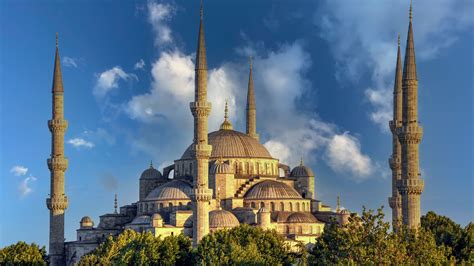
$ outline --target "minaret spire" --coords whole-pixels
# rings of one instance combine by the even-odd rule
[[[402,218],[401,201],[401,197],[397,187],[397,184],[401,178],[401,146],[397,136],[397,128],[402,127],[402,97],[403,99],[402,90],[402,67],[400,47],[400,34],[398,34],[398,46],[396,63],[395,78],[393,94],[393,120],[389,121],[389,126],[392,133],[392,154],[389,160],[389,165],[392,171],[392,195],[389,199],[389,205],[392,209],[392,226],[396,231]]]
[[[50,265],[65,265],[64,246],[64,214],[68,204],[68,199],[65,193],[64,185],[65,173],[68,165],[68,161],[64,154],[64,135],[68,125],[67,120],[64,119],[64,104],[63,93],[64,93],[62,80],[58,42],[58,35],[56,32],[56,45],[54,69],[52,89],[52,99],[53,103],[52,114],[52,119],[48,121],[48,126],[52,136],[52,146],[51,155],[47,162],[51,175],[50,197],[46,199],[46,204],[50,212],[49,248]]]
[[[203,12],[203,6],[201,1],[200,16],[200,22],[196,55],[195,74],[195,101],[190,103],[190,108],[194,118],[194,137],[192,149],[193,157],[194,161],[193,166],[194,180],[194,186],[192,198],[193,206],[193,246],[197,246],[200,240],[209,233],[209,204],[212,198],[213,193],[208,184],[209,180],[208,170],[209,166],[208,161],[212,150],[212,146],[208,144],[208,119],[211,109],[211,104],[207,100],[207,70],[206,53],[204,33]]]
[[[397,128],[397,135],[401,145],[401,178],[397,184],[400,195],[401,193],[402,209],[402,216],[403,222],[408,228],[417,229],[420,224],[420,197],[424,187],[424,181],[420,178],[419,163],[419,144],[421,141],[423,133],[423,129],[418,123],[418,84],[416,66],[413,28],[412,23],[412,6],[410,3],[410,17],[402,81],[402,123],[401,127]]]
[[[115,193],[114,202],[114,213],[116,214],[118,213],[117,208],[118,206],[117,193]]]
[[[255,96],[254,92],[253,75],[253,71],[252,58],[250,55],[249,60],[249,79],[248,83],[247,102],[246,112],[247,116],[246,127],[246,134],[255,139],[258,141],[259,140],[259,136],[256,132],[256,111]]]

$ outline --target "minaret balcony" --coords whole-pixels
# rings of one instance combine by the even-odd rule
[[[212,189],[202,187],[200,188],[195,188],[192,193],[191,197],[193,200],[194,201],[203,201],[207,202],[211,200],[213,192]]]
[[[51,132],[54,133],[61,132],[65,132],[68,126],[68,121],[64,119],[53,119],[48,121],[48,126]]]
[[[64,157],[60,156],[62,157],[54,157],[47,159],[47,163],[48,167],[51,171],[57,171],[55,170],[63,171],[63,172],[67,169],[68,165],[68,159]]]
[[[418,195],[422,193],[424,189],[424,180],[419,178],[417,179],[403,179],[397,180],[397,187],[400,193],[400,194],[405,195],[410,194],[414,194]]]
[[[68,200],[67,196],[63,195],[61,196],[55,196],[46,199],[46,204],[48,209],[54,212],[66,210],[68,206]]]
[[[399,157],[395,157],[391,156],[388,160],[390,168],[393,170],[396,169],[400,169],[401,167],[401,158]]]
[[[198,116],[201,117],[205,117],[209,116],[212,106],[213,105],[209,102],[205,101],[203,102],[191,102],[190,104],[190,108],[192,113],[194,117]]]
[[[420,143],[421,140],[423,135],[423,128],[416,123],[415,123],[400,127],[397,128],[397,135],[401,144],[416,144]]]

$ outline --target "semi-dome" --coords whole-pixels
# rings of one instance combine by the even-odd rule
[[[175,180],[166,183],[156,188],[149,193],[145,199],[146,200],[190,200],[190,196],[192,192],[192,188],[190,184],[184,181],[179,180]]]
[[[232,228],[238,226],[240,224],[236,216],[230,212],[225,210],[219,209],[209,212],[209,227],[212,228]]]
[[[291,214],[290,214],[287,219],[286,222],[289,223],[314,223],[319,221],[310,213],[299,212],[295,212]]]
[[[256,184],[248,190],[244,196],[245,199],[302,199],[301,195],[293,188],[289,186],[284,183],[273,180],[266,180]]]
[[[227,163],[222,162],[218,160],[212,165],[210,173],[213,174],[231,174],[233,173],[231,168],[229,164]]]
[[[146,215],[140,215],[142,216],[138,216],[132,220],[131,224],[135,225],[142,224],[148,224],[146,225],[150,224],[151,221],[150,216]]]
[[[220,129],[220,130],[213,132],[208,135],[208,141],[212,148],[210,159],[229,158],[266,158],[271,159],[272,157],[266,148],[255,139],[243,133],[237,131],[225,129]],[[186,150],[182,156],[181,159],[187,160],[192,159],[192,144]]]
[[[80,227],[83,228],[90,228],[94,226],[94,223],[92,219],[88,216],[84,216],[81,220],[80,223]]]
[[[152,163],[150,163],[150,167],[141,173],[140,179],[150,179],[161,178],[162,176],[161,172],[158,170],[154,168]]]
[[[312,169],[304,165],[303,160],[301,160],[300,165],[292,169],[290,176],[293,177],[303,177],[314,176]]]

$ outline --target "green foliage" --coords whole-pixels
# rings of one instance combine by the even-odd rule
[[[321,237],[311,251],[309,262],[315,265],[342,264],[425,264],[437,264],[447,262],[446,254],[448,250],[443,246],[437,246],[434,235],[429,230],[421,229],[416,232],[403,228],[397,232],[390,231],[390,224],[383,221],[384,215],[382,209],[378,209],[376,213],[371,210],[364,209],[361,217],[353,215],[349,219],[349,223],[341,226],[334,222],[328,225],[325,229]]]
[[[292,252],[289,247],[284,238],[272,230],[264,230],[244,224],[229,230],[220,230],[208,235],[203,238],[198,246],[197,253],[197,261],[203,265],[288,265],[294,263],[304,263],[305,255],[303,249],[298,252]]]
[[[470,224],[464,229],[459,225],[446,216],[441,216],[431,211],[421,217],[421,227],[429,231],[434,235],[437,246],[445,246],[448,250],[449,255],[455,258],[459,263],[464,262],[469,262],[473,261],[473,245],[472,239],[473,231],[472,224]]]
[[[191,243],[189,239],[182,235],[176,236],[168,236],[163,239],[155,237],[150,233],[138,233],[132,230],[126,230],[117,237],[109,236],[107,240],[91,253],[81,258],[79,265],[108,265],[112,264],[117,265],[185,265],[190,263],[191,255]]]
[[[20,241],[15,244],[13,244],[4,248],[0,249],[0,265],[46,265],[46,250],[44,246],[40,248],[36,243],[28,244],[22,241]]]

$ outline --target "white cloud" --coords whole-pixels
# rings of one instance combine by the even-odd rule
[[[30,194],[33,190],[31,187],[31,182],[33,182],[37,180],[37,178],[31,175],[22,180],[18,187],[18,189],[22,198],[25,197]]]
[[[107,70],[103,72],[98,75],[96,84],[93,90],[93,93],[96,97],[101,98],[105,96],[108,92],[115,88],[118,88],[118,80],[129,80],[133,78],[138,79],[134,74],[126,73],[120,66],[116,66],[111,69]]]
[[[143,70],[145,66],[145,63],[143,59],[140,59],[136,64],[135,62],[134,68],[135,70],[140,69],[142,69]]]
[[[152,27],[155,34],[155,45],[162,46],[167,44],[172,43],[173,40],[171,30],[166,23],[171,19],[175,12],[175,8],[172,4],[167,4],[157,3],[149,0],[147,7],[148,7],[148,20]]]
[[[358,182],[363,180],[373,173],[374,167],[369,157],[361,153],[359,141],[354,137],[345,132],[346,133],[334,135],[328,144],[326,154],[328,163],[331,168],[337,172],[351,172],[351,177],[355,177]]]
[[[12,173],[16,176],[22,176],[27,174],[28,170],[29,169],[23,166],[15,165],[17,166],[13,166],[10,171]]]
[[[392,94],[396,54],[397,33],[401,33],[402,45],[402,53],[404,50],[407,30],[409,2],[396,0],[373,3],[354,1],[331,0],[325,2],[315,15],[315,23],[320,29],[321,37],[330,43],[330,48],[336,60],[336,78],[343,83],[347,81],[357,85],[362,76],[369,74],[371,86],[364,89],[367,101],[373,106],[369,118],[387,132],[388,119],[391,115]],[[442,49],[451,45],[456,41],[458,33],[473,27],[474,21],[474,5],[472,1],[462,1],[440,0],[432,1],[420,0],[413,3],[413,21],[417,54],[417,60],[421,61],[430,59],[439,55]]]
[[[86,148],[91,148],[95,146],[94,143],[85,140],[81,138],[75,138],[68,140],[68,143],[72,145],[77,148],[85,147]]]
[[[77,63],[77,59],[65,56],[64,58],[63,56],[62,62],[64,66],[68,67],[72,67],[77,68],[78,64]]]
[[[257,106],[257,125],[262,141],[272,154],[283,162],[293,166],[299,163],[300,158],[304,157],[307,162],[315,161],[319,155],[323,157],[335,135],[342,135],[357,147],[350,152],[360,158],[369,158],[361,153],[358,140],[347,133],[339,134],[340,130],[336,125],[323,121],[315,112],[301,113],[301,104],[305,95],[312,89],[312,85],[306,75],[312,64],[311,56],[305,50],[301,42],[282,44],[275,50],[265,49],[262,42],[253,43],[248,40],[248,45],[235,50],[246,57],[250,52],[254,57],[254,78]],[[133,147],[154,156],[163,161],[178,157],[192,141],[193,127],[192,116],[189,109],[189,104],[194,98],[194,54],[186,54],[175,47],[163,50],[152,65],[151,73],[153,78],[149,92],[134,96],[125,106],[125,112],[133,119],[143,123],[139,134],[131,139]],[[212,104],[212,110],[209,119],[209,131],[217,130],[222,122],[225,98],[229,100],[230,117],[235,130],[244,131],[245,121],[245,109],[248,75],[248,67],[245,59],[238,62],[224,62],[217,66],[210,66],[208,73],[208,99]],[[367,175],[367,171],[361,170],[359,164],[346,162],[343,169],[353,175]],[[372,169],[372,161],[369,159],[364,162],[367,168]],[[158,143],[157,139],[165,140]]]

